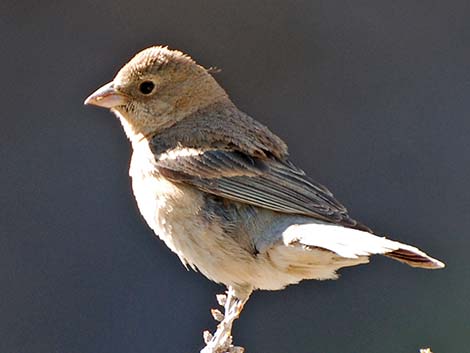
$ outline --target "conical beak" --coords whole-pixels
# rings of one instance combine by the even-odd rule
[[[125,105],[129,102],[129,97],[114,88],[113,82],[110,82],[97,90],[93,93],[85,100],[84,105],[93,105],[106,108],[112,108],[118,106]]]

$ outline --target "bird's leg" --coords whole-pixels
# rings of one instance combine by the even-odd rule
[[[242,290],[229,287],[225,295],[218,295],[217,298],[220,305],[224,306],[224,313],[222,313],[216,309],[212,309],[212,314],[215,319],[220,322],[215,333],[213,335],[206,331],[204,333],[204,338],[206,343],[206,347],[200,353],[240,353],[245,350],[241,347],[237,347],[233,346],[231,332],[233,323],[239,316],[243,308],[251,293],[251,288]]]

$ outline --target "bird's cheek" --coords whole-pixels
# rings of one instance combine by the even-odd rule
[[[165,115],[169,114],[174,108],[174,105],[162,98],[157,96],[153,96],[151,101],[147,102],[147,104],[143,104],[143,111],[144,109],[146,115],[149,115],[155,118]]]

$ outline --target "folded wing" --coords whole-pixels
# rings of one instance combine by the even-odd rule
[[[352,228],[370,231],[367,227],[350,218],[345,207],[335,199],[328,189],[308,178],[304,172],[286,160],[279,160],[273,157],[263,159],[251,156],[236,150],[211,149],[203,150],[199,149],[177,148],[158,155],[156,159],[156,166],[161,174],[176,182],[188,183],[208,193],[243,203],[249,204],[283,213],[304,215]]]

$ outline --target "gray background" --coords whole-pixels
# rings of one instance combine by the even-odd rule
[[[131,195],[127,173],[130,149],[118,122],[108,111],[82,106],[83,99],[97,87],[111,80],[116,71],[138,50],[154,44],[166,44],[189,53],[202,64],[224,69],[216,77],[242,109],[269,126],[289,143],[292,159],[315,179],[329,186],[355,216],[379,232],[416,245],[448,263],[444,271],[416,270],[386,259],[374,258],[371,265],[343,270],[340,281],[306,282],[283,291],[255,293],[235,327],[236,342],[249,348],[247,352],[309,352],[394,353],[417,352],[419,347],[431,345],[436,353],[467,353],[470,341],[470,268],[468,258],[470,215],[470,121],[470,3],[466,1],[373,0],[361,1],[178,1],[172,0],[135,2],[122,0],[28,2],[4,0],[0,4],[1,145],[0,200],[0,353],[100,353],[197,352],[202,345],[201,330],[216,326],[209,313],[221,288],[196,273],[188,272],[144,224]]]

